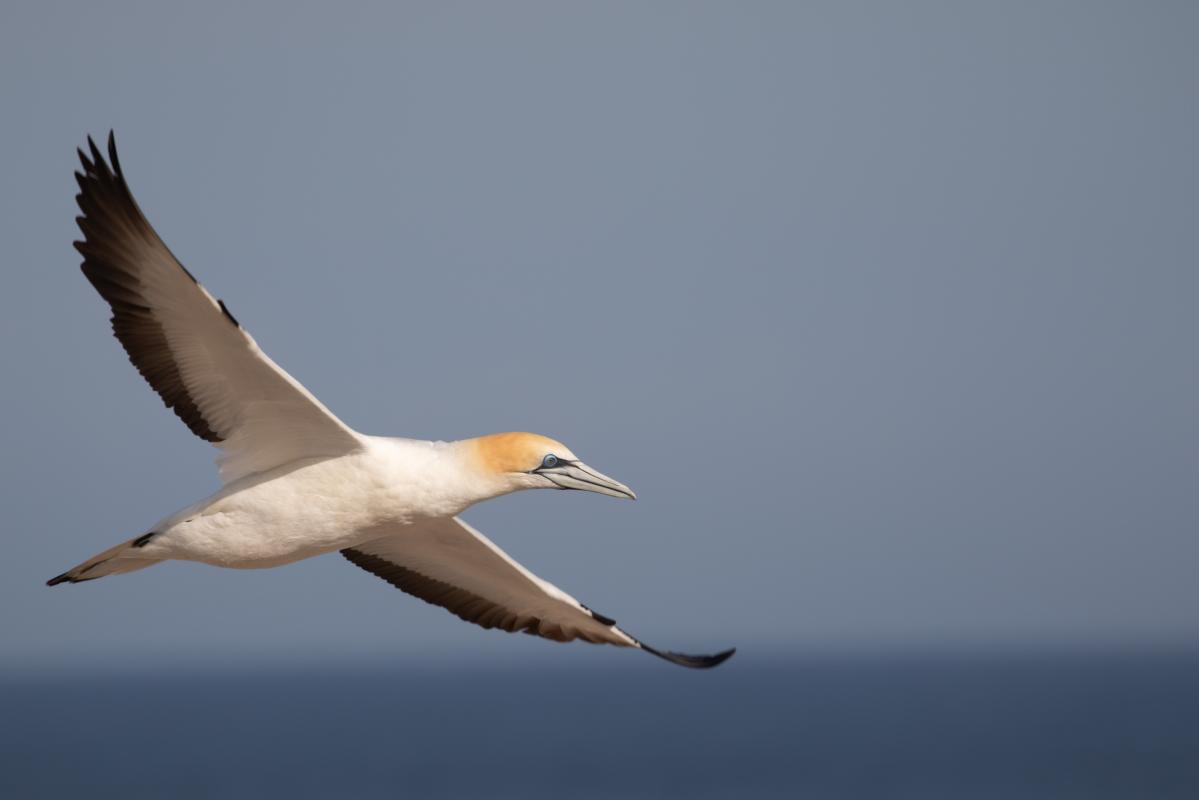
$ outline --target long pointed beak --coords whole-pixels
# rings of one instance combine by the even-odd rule
[[[627,486],[581,463],[582,462],[563,462],[554,467],[538,469],[537,473],[545,477],[560,488],[590,491],[610,496],[636,499],[635,493]]]

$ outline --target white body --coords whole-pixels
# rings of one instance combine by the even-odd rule
[[[235,481],[213,495],[165,519],[150,529],[156,533],[140,551],[140,557],[197,561],[225,568],[268,568],[353,546],[390,534],[402,534],[404,527],[433,518],[453,517],[478,500],[501,493],[484,475],[473,475],[465,444],[363,436],[363,450],[345,456],[302,460]]]

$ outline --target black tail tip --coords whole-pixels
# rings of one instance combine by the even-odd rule
[[[658,657],[678,665],[695,669],[708,669],[719,665],[733,656],[737,648],[733,648],[711,655],[693,655],[667,651],[659,651],[642,643],[642,649]]]

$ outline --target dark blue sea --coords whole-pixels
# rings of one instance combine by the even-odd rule
[[[578,661],[493,665],[478,663],[419,667],[381,664],[317,669],[258,668],[242,672],[139,668],[100,676],[11,674],[0,680],[0,797],[218,798],[947,798],[1199,798],[1199,654],[1023,653],[1004,655],[856,655],[757,659],[744,653],[711,672],[692,672],[661,663],[606,659],[581,669]]]

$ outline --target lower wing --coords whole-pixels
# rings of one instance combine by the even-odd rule
[[[689,655],[653,649],[616,626],[615,621],[587,608],[574,598],[528,571],[482,534],[457,518],[440,518],[407,527],[400,532],[340,551],[349,561],[428,603],[442,606],[464,620],[484,627],[531,634],[562,642],[577,640],[637,648],[682,666],[702,669],[716,666],[734,654],[734,648],[712,655]]]

